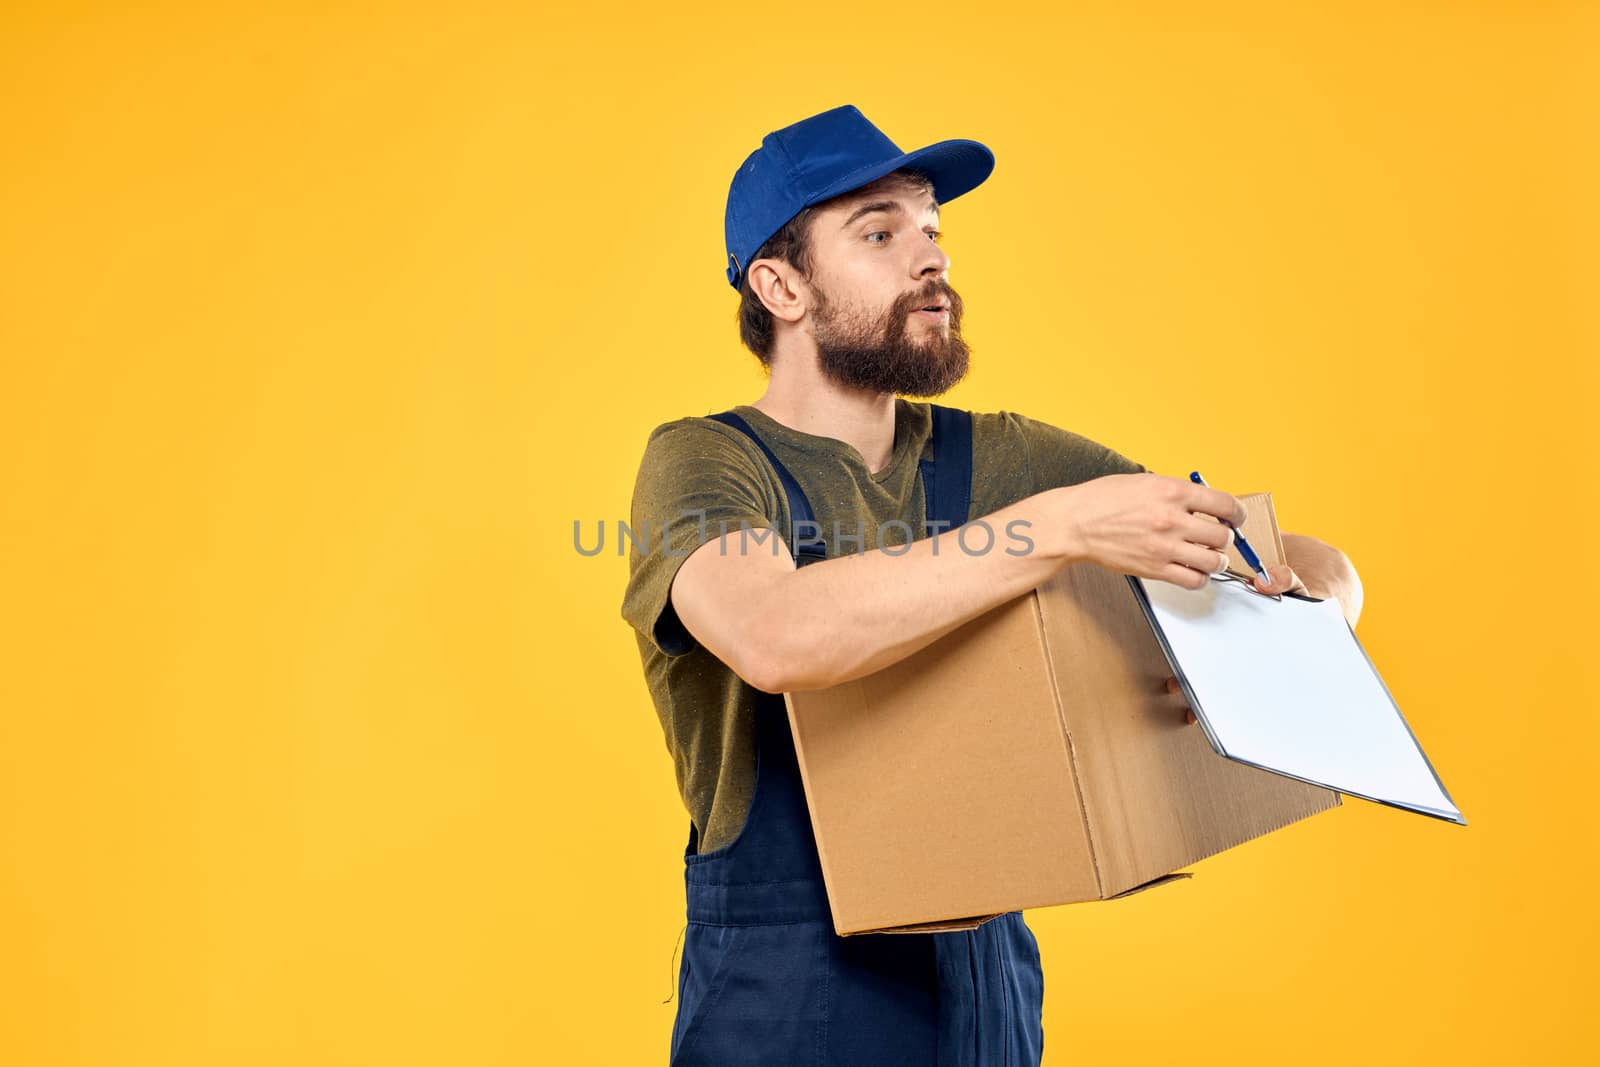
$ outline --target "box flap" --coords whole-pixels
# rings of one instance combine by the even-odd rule
[[[974,929],[1000,916],[996,914],[943,922],[920,923],[872,930],[858,931],[846,936],[857,936],[861,934],[881,933],[885,934],[958,932]]]
[[[1163,885],[1169,884],[1179,880],[1189,879],[1193,877],[1192,872],[1173,872],[1117,893],[1107,899],[1120,899]]]

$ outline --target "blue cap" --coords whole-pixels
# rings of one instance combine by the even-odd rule
[[[995,168],[993,152],[979,141],[949,139],[905,154],[854,106],[845,104],[766,135],[761,145],[737,171],[730,186],[725,219],[725,236],[728,258],[726,278],[738,290],[742,274],[761,246],[802,209],[859,188],[903,167],[914,167],[933,180],[935,201],[943,204],[979,186]]]

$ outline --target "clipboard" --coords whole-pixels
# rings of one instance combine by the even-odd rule
[[[1280,597],[1257,592],[1249,578],[1230,570],[1215,574],[1199,591],[1127,575],[1127,580],[1213,751],[1230,760],[1352,796],[1465,826],[1466,822],[1336,601],[1287,592]]]

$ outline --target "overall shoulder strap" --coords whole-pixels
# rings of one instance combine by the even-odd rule
[[[820,525],[815,520],[807,498],[797,482],[771,449],[743,418],[730,410],[706,416],[744,433],[761,449],[774,470],[787,496],[791,522],[791,548],[797,567],[826,558],[826,544],[820,538]]]
[[[931,461],[922,461],[920,468],[924,483],[927,520],[948,523],[939,529],[953,529],[968,521],[971,497],[972,457],[972,432],[970,411],[931,403],[933,457]]]

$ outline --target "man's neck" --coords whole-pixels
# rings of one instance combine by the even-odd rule
[[[854,447],[870,471],[875,474],[886,468],[892,459],[895,437],[896,399],[893,394],[875,394],[845,388],[823,378],[812,365],[805,373],[785,374],[775,367],[765,394],[751,405],[781,424],[804,433],[836,439]]]

